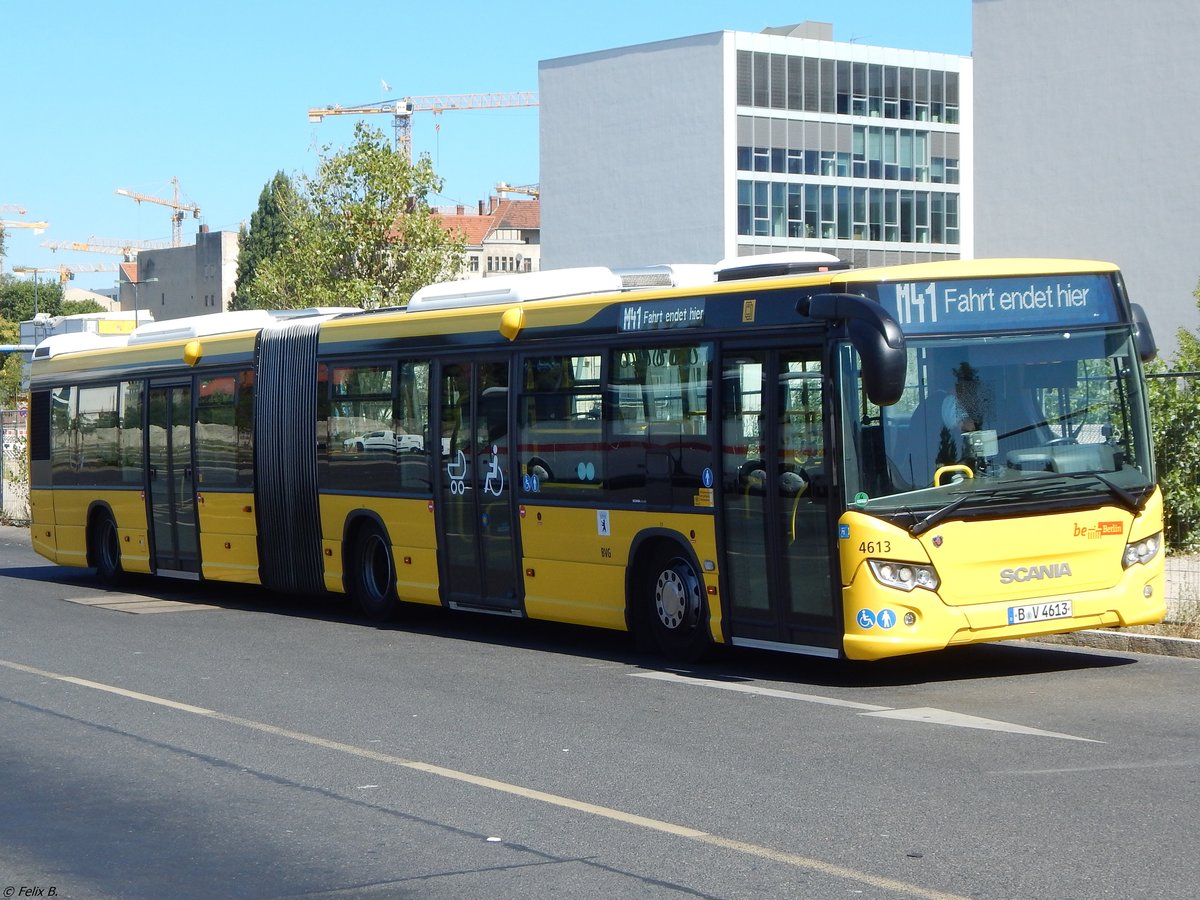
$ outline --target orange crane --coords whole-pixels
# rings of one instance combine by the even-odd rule
[[[85,242],[49,241],[43,241],[41,245],[53,251],[66,250],[85,252],[95,252],[122,255],[128,260],[133,259],[140,250],[164,249],[172,245],[168,241],[139,241],[119,239],[101,238],[92,236]]]
[[[12,272],[24,274],[58,273],[60,284],[64,284],[74,278],[75,273],[94,272],[117,272],[118,266],[111,264],[83,265],[73,265],[69,266],[65,264],[55,267],[12,266]]]
[[[497,193],[512,193],[525,194],[537,200],[540,196],[540,184],[516,185],[510,185],[505,182],[499,182],[494,186]]]
[[[396,149],[404,154],[411,161],[411,122],[414,112],[429,111],[436,115],[449,110],[486,109],[539,106],[537,92],[495,92],[470,94],[420,96],[345,107],[337,105],[308,109],[308,120],[312,123],[320,123],[324,117],[334,115],[347,115],[392,114],[395,133]]]
[[[12,220],[0,220],[0,230],[11,228],[24,228],[33,229],[35,234],[40,234],[49,227],[49,223],[42,221],[31,222]]]
[[[121,188],[115,190],[116,194],[129,197],[139,203],[146,202],[167,206],[173,208],[172,219],[172,247],[178,247],[182,245],[181,230],[184,213],[191,212],[194,219],[200,219],[200,206],[182,202],[180,198],[179,182],[177,177],[172,177],[171,182],[173,186],[173,199],[166,199],[135,192]]]

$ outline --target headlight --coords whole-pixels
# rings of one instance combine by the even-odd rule
[[[906,591],[911,591],[918,587],[932,591],[937,589],[940,583],[935,569],[930,565],[903,563],[887,560],[871,559],[867,561],[877,581],[884,585]]]
[[[1155,557],[1161,548],[1162,542],[1162,532],[1126,545],[1122,561],[1124,567],[1128,568],[1136,564],[1145,564]]]

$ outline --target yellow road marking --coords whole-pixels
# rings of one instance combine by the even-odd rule
[[[717,835],[685,826],[428,763],[411,760],[205,708],[81,678],[52,672],[1,659],[0,666],[27,674],[100,691],[218,721],[232,725],[396,767],[417,771],[546,804],[619,822],[794,867],[812,870],[827,875],[926,900],[968,900],[958,895],[942,892],[815,859]]]

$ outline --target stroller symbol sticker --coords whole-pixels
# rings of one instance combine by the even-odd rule
[[[447,475],[450,481],[450,494],[465,495],[465,478],[467,470],[467,461],[465,455],[460,448],[457,452],[457,459],[452,463],[448,463],[446,469]]]

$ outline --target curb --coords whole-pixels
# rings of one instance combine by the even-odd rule
[[[1196,659],[1200,659],[1200,640],[1187,638],[1107,630],[1084,630],[1065,634],[1041,636],[1030,640],[1038,643],[1059,644],[1122,652],[1131,652]]]

